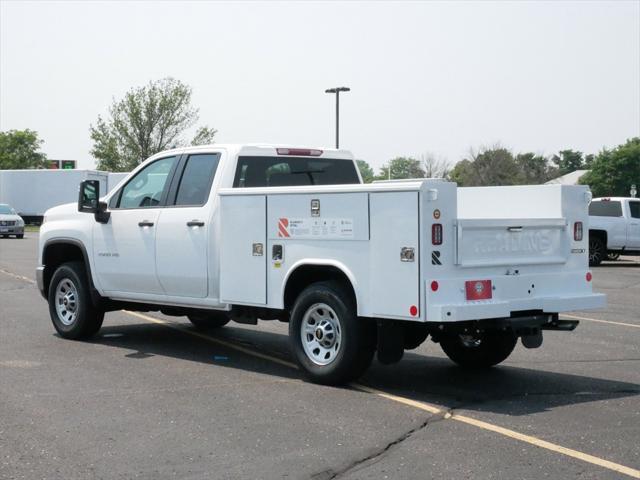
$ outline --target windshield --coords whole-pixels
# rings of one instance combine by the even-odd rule
[[[16,214],[15,210],[8,205],[4,204],[0,204],[0,214],[10,215],[14,215]]]

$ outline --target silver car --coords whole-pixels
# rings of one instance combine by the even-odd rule
[[[4,204],[0,204],[0,237],[5,238],[11,235],[14,235],[20,239],[24,237],[24,222],[23,220],[10,205]]]

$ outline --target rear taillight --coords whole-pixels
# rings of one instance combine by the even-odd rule
[[[442,224],[432,224],[432,244],[435,245],[441,245],[443,241],[443,235]]]
[[[312,149],[290,148],[277,148],[276,150],[278,155],[301,156],[321,156],[324,150],[316,149]]]
[[[582,241],[583,237],[583,223],[581,222],[575,222],[574,225],[574,240],[577,241]]]
[[[476,280],[472,281],[465,281],[466,299],[469,300],[484,300],[492,298],[492,284],[491,280]]]

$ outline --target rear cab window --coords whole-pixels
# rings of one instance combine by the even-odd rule
[[[360,183],[355,164],[351,159],[335,159],[311,157],[295,157],[239,156],[233,186],[235,188],[258,187],[295,186],[328,185],[355,184]]]
[[[589,209],[589,215],[593,216],[612,217],[622,217],[622,206],[620,201],[611,201],[603,200],[601,201],[595,201],[590,204]]]

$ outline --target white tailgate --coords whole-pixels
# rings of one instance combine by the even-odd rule
[[[561,264],[567,261],[571,247],[567,229],[567,221],[563,218],[545,219],[458,219],[456,227],[456,264],[463,267],[475,267],[542,264]]]
[[[266,304],[266,259],[264,251],[259,255],[254,255],[253,244],[261,244],[264,250],[266,238],[266,197],[259,195],[253,196],[221,196],[221,203],[220,294],[221,301],[225,303],[236,303],[262,305]]]
[[[370,309],[374,317],[416,319],[419,315],[419,229],[418,192],[391,192],[389,193],[370,193],[370,278]],[[411,262],[401,262],[401,251],[403,247],[414,248],[415,260]],[[411,306],[417,307],[416,315],[411,314]]]

